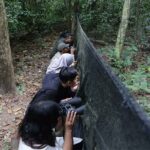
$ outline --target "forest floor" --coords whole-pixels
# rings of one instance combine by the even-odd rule
[[[50,35],[42,37],[39,37],[35,39],[28,37],[28,39],[24,39],[16,42],[16,41],[11,42],[11,45],[14,65],[17,88],[17,92],[16,95],[11,95],[9,94],[4,96],[0,95],[0,148],[2,150],[15,150],[14,146],[16,146],[16,140],[18,124],[19,124],[22,118],[28,104],[32,99],[34,95],[37,91],[39,88],[47,66],[48,66],[49,60],[50,52],[53,47],[53,44],[58,35],[56,37],[55,33]]]

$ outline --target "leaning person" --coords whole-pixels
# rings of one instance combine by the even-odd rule
[[[60,103],[61,100],[68,98],[74,97],[76,93],[77,92],[75,92],[71,90],[72,86],[74,86],[76,77],[78,73],[77,74],[77,70],[73,67],[62,67],[59,73],[55,73],[49,72],[51,73],[46,74],[43,80],[42,87],[36,94],[31,102],[32,103],[34,103],[43,100],[52,100],[58,103]]]
[[[72,90],[72,88],[75,84],[75,80],[77,75],[77,70],[73,67],[62,67],[59,73],[55,73],[51,72],[47,74],[46,74],[45,78],[44,78],[42,87],[36,94],[30,103],[31,104],[38,102],[42,100],[43,101],[54,101],[57,103],[65,104],[69,103],[70,104],[76,108],[78,108],[82,105],[82,101],[81,98],[74,96],[76,95],[76,91],[74,90]],[[84,110],[78,112],[82,112],[85,110],[83,109],[80,110]]]
[[[51,72],[55,73],[59,73],[62,67],[68,67],[74,63],[74,55],[70,54],[65,53],[67,54],[62,54],[59,58],[54,61],[51,62],[48,67],[46,73],[47,74]]]
[[[75,122],[76,112],[68,112],[67,115],[65,123],[65,128],[64,141],[62,137],[56,137],[55,134],[55,130],[61,126],[62,124],[62,119],[59,112],[59,108],[58,104],[52,101],[41,101],[29,106],[23,119],[19,127],[19,134],[20,140],[18,150],[72,150],[73,148],[73,140],[72,133],[74,122]],[[82,139],[78,139],[78,143],[82,141]]]
[[[72,48],[69,47],[69,44],[61,43],[58,45],[58,50],[55,54],[51,59],[49,64],[53,63],[51,64],[53,64],[57,61],[58,61],[61,56],[62,55],[67,53],[68,54],[72,54],[74,56],[76,49]]]
[[[67,33],[62,33],[59,38],[58,43],[58,44],[62,43],[69,44],[70,47],[73,46],[74,42],[73,34],[69,33],[71,32],[65,32]]]

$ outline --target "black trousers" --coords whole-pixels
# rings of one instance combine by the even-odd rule
[[[82,102],[82,99],[79,97],[75,97],[71,99],[70,100],[61,102],[60,104],[64,105],[66,104],[70,104],[70,105],[75,107],[75,110],[79,115],[76,120],[76,123],[74,124],[73,133],[73,137],[78,137],[83,139],[83,128],[82,119],[80,115],[82,115],[84,112],[85,106]],[[73,146],[73,150],[82,150],[83,146],[83,141]]]
[[[60,102],[60,104],[66,105],[64,104],[69,104],[75,107],[75,112],[76,110],[77,114],[82,115],[84,113],[85,105],[83,105],[82,100],[80,97],[75,97],[67,101]]]

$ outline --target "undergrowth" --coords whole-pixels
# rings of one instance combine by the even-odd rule
[[[122,52],[121,58],[120,60],[116,59],[114,51],[114,47],[111,46],[99,49],[103,57],[111,66],[113,70],[116,74],[122,81],[129,90],[136,96],[137,100],[138,103],[143,107],[146,112],[150,115],[150,59],[148,56],[148,52],[143,52],[136,47],[135,44],[131,44],[128,46],[124,47],[124,49]]]

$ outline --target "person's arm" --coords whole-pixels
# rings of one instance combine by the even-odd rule
[[[63,150],[72,150],[73,148],[73,136],[72,136],[74,121],[75,123],[76,112],[70,111],[72,112],[68,112],[65,123],[65,132],[64,143]]]
[[[70,100],[71,99],[72,99],[72,97],[70,98],[66,98],[61,100],[60,103],[66,102]]]
[[[68,67],[76,67],[77,63],[77,61],[73,61],[73,63]]]
[[[79,75],[77,75],[74,81],[74,85],[72,85],[71,90],[73,92],[77,92],[77,91],[79,88],[80,84]]]
[[[71,47],[70,50],[70,54],[74,55],[76,53],[76,49],[73,47]]]

